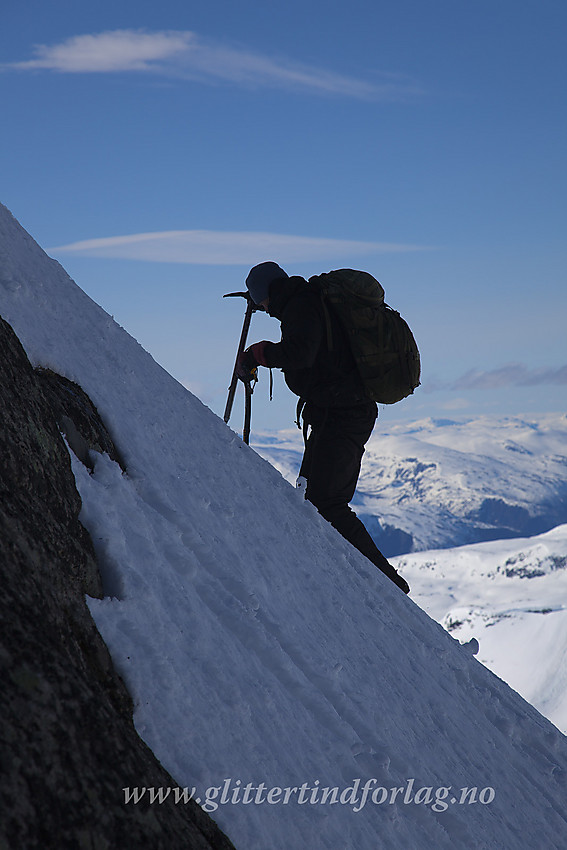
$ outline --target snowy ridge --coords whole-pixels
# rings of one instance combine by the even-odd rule
[[[370,532],[387,555],[447,547],[486,540],[529,536],[543,532],[567,521],[567,414],[548,414],[539,416],[498,418],[486,417],[460,421],[431,419],[388,427],[379,419],[367,447],[354,505]],[[253,435],[253,446],[276,466],[289,481],[295,481],[303,446],[300,432],[293,430]]]
[[[238,847],[265,850],[415,848],[564,848],[567,836],[564,802],[567,771],[567,741],[554,726],[468,654],[464,648],[336,534],[267,462],[171,377],[69,279],[1,207],[0,212],[0,313],[12,324],[34,364],[46,365],[79,382],[94,400],[127,463],[127,476],[107,456],[98,457],[93,476],[75,459],[72,463],[84,505],[82,518],[96,543],[109,597],[90,601],[91,611],[135,700],[135,727],[181,786],[221,789],[226,781],[268,788],[352,786],[357,780],[403,791],[396,803],[320,804],[291,796],[289,803],[224,802],[212,815]],[[474,804],[459,805],[460,788],[495,789]],[[452,787],[443,797],[411,796],[409,781],[414,789]]]
[[[564,660],[567,649],[567,524],[535,537],[511,541],[498,541],[404,556],[394,561],[411,583],[413,599],[462,642],[476,636],[480,644],[478,659],[511,685],[563,731],[567,731],[567,677]]]

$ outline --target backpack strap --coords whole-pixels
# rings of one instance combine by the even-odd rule
[[[334,347],[331,316],[329,310],[326,297],[320,282],[320,278],[325,277],[325,275],[317,275],[309,278],[309,283],[312,288],[316,288],[319,296],[319,300],[321,307],[326,331],[327,345],[329,351],[333,351]]]
[[[327,346],[329,351],[332,352],[334,348],[332,330],[331,319],[328,307],[326,303],[325,297],[320,290],[320,299],[322,306],[325,321],[327,340]]]

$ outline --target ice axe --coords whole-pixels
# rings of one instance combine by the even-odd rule
[[[228,424],[231,414],[239,378],[237,372],[237,365],[240,356],[245,349],[247,337],[252,316],[255,311],[264,309],[254,303],[248,291],[229,293],[222,297],[242,297],[246,299],[247,303],[242,330],[239,343],[225,410],[224,415],[224,422]],[[248,381],[244,381],[245,391],[245,411],[243,431],[243,441],[249,445],[251,417],[251,401],[252,397],[254,376]]]

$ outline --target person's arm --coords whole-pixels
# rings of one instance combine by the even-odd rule
[[[281,331],[282,337],[280,343],[265,342],[262,352],[264,362],[260,365],[294,370],[312,367],[321,343],[323,332],[322,319],[315,300],[310,297],[304,297],[289,304],[283,314],[281,322]]]

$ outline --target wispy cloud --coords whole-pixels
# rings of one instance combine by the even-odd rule
[[[383,73],[378,80],[364,80],[282,57],[259,53],[240,46],[227,45],[204,38],[191,31],[151,31],[127,29],[75,36],[55,45],[35,45],[33,59],[0,66],[0,68],[27,71],[45,70],[69,74],[91,73],[143,72],[203,81],[219,81],[252,87],[277,87],[322,94],[331,94],[371,100],[399,100],[422,92],[417,85],[401,75]]]
[[[445,382],[432,380],[423,385],[426,392],[447,391],[460,392],[470,390],[479,390],[501,389],[516,386],[567,385],[567,366],[539,368],[531,369],[521,363],[513,363],[491,370],[471,370],[452,382]]]
[[[530,369],[522,364],[515,363],[505,365],[497,369],[486,371],[471,370],[454,383],[454,388],[459,390],[482,389],[496,389],[511,386],[532,386],[545,384],[549,385],[554,384],[558,385],[567,384],[567,366],[556,368],[546,368]]]
[[[215,265],[252,265],[267,258],[285,263],[385,253],[428,250],[418,245],[356,241],[277,234],[262,232],[225,232],[202,230],[184,230],[182,231],[154,232],[87,240],[48,249],[52,254],[71,254],[89,257],[116,258],[144,261]]]

